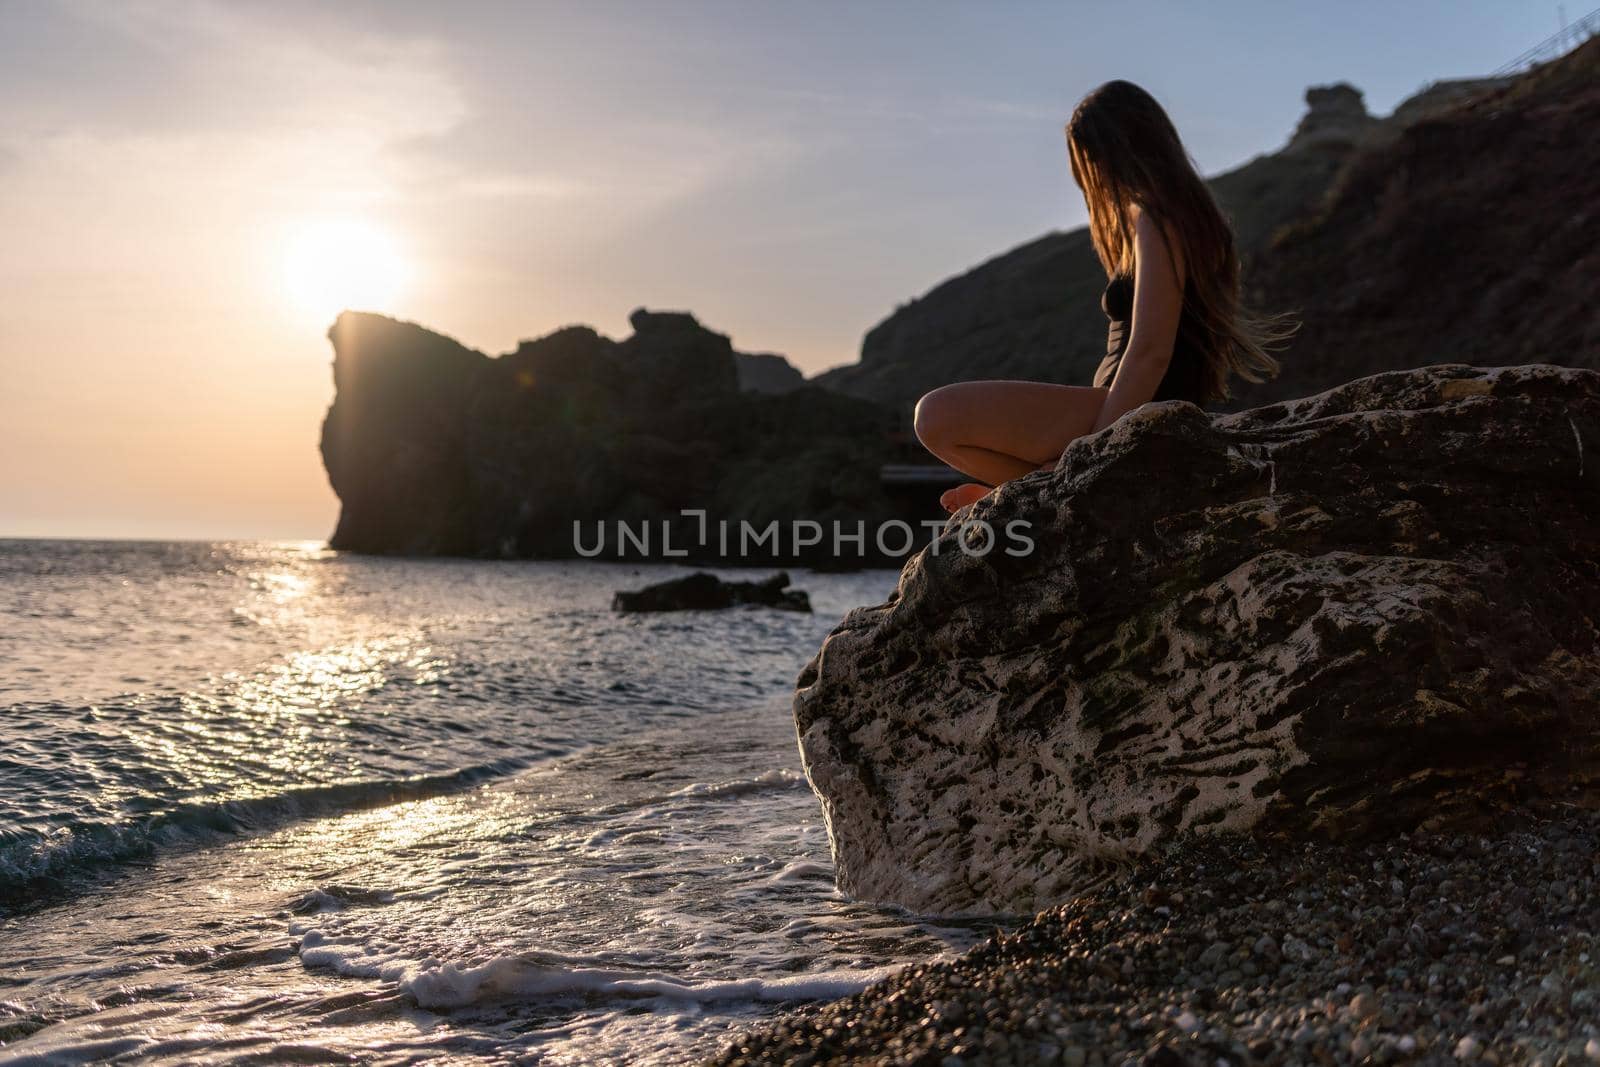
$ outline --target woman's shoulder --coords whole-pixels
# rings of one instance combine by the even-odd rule
[[[1142,209],[1137,201],[1131,201],[1129,209],[1135,233],[1135,249],[1165,246],[1170,251],[1187,286],[1188,272],[1186,268],[1183,244],[1175,226],[1170,220],[1160,219],[1158,226],[1157,217]]]

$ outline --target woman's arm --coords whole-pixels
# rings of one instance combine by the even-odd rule
[[[1175,241],[1169,242],[1154,221],[1142,211],[1135,217],[1135,275],[1131,335],[1107,396],[1091,432],[1105,428],[1126,413],[1153,399],[1172,357],[1182,308],[1184,288],[1183,262]]]

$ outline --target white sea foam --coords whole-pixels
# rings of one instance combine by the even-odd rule
[[[648,971],[588,966],[580,959],[552,954],[501,956],[468,967],[432,958],[416,960],[386,953],[382,948],[347,938],[330,937],[316,929],[307,929],[301,938],[300,958],[307,967],[324,967],[346,976],[376,978],[391,983],[414,998],[419,1006],[431,1009],[453,1009],[493,999],[588,995],[659,999],[704,1003],[727,1001],[776,1002],[828,999],[849,995],[897,971],[901,965],[740,979],[697,980]]]
[[[33,627],[0,728],[0,745],[36,771],[0,777],[0,803],[61,834],[28,843],[0,833],[0,883],[45,872],[90,875],[103,863],[139,858],[109,892],[69,892],[54,906],[10,920],[0,944],[0,974],[25,976],[5,992],[3,1061],[78,1062],[115,1054],[161,1064],[249,1059],[417,1062],[536,1059],[550,1067],[622,1062],[679,1067],[790,1002],[848,994],[908,963],[928,960],[969,943],[969,934],[843,898],[833,886],[825,824],[796,762],[789,682],[844,608],[883,597],[894,575],[808,575],[817,616],[708,614],[668,629],[619,620],[608,610],[617,572],[598,565],[394,561],[250,548],[28,545],[20,567],[50,608],[83,609],[70,625]],[[77,655],[64,682],[59,647],[100,648],[118,645],[115,676],[91,676],[104,656]],[[220,637],[212,622],[240,605],[255,618]],[[167,623],[151,627],[152,589]],[[105,596],[103,573],[128,579]]]
[[[797,860],[786,864],[783,868],[766,879],[766,883],[773,884],[817,879],[832,880],[834,871],[830,866],[809,860]]]
[[[805,784],[804,775],[788,768],[776,768],[751,778],[713,783],[697,783],[675,790],[668,795],[672,797],[720,797],[735,796],[775,788],[790,788]]]

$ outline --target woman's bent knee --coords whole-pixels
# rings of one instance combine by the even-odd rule
[[[953,383],[933,389],[918,400],[913,414],[913,427],[920,441],[929,446],[935,441],[949,443],[962,430],[961,421],[971,416],[970,392],[974,383]]]
[[[916,403],[913,416],[913,429],[919,441],[926,447],[933,448],[934,444],[946,440],[949,429],[945,402],[941,395],[946,387],[941,387],[923,395]]]

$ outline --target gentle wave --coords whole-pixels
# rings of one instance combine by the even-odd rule
[[[0,908],[15,906],[77,872],[146,856],[156,847],[204,845],[220,836],[259,831],[297,819],[354,811],[434,797],[525,769],[532,761],[526,758],[506,758],[446,773],[398,779],[356,781],[291,789],[267,796],[179,804],[169,809],[121,822],[84,822],[44,834],[23,830],[0,831]]]
[[[720,797],[737,796],[774,788],[790,788],[806,785],[806,780],[803,774],[788,768],[776,768],[750,778],[712,783],[695,783],[675,790],[667,795],[672,798],[695,797]]]
[[[843,898],[833,884],[825,825],[798,765],[789,702],[803,661],[850,606],[882,600],[894,574],[803,575],[817,614],[706,612],[678,618],[617,617],[608,609],[614,591],[681,575],[672,565],[414,560],[338,555],[300,546],[0,543],[0,834],[0,1064],[111,1059],[159,1063],[509,1061],[688,1064],[731,1033],[796,1001],[850,993],[899,966],[964,946],[972,936]]]
[[[649,971],[591,966],[579,958],[546,953],[496,957],[480,964],[464,966],[431,958],[416,960],[387,954],[357,938],[330,936],[315,928],[303,929],[299,955],[306,967],[323,967],[345,976],[375,978],[391,983],[427,1009],[456,1009],[491,1000],[575,995],[713,1003],[718,1001],[781,1002],[839,998],[857,992],[897,971],[904,964],[859,970],[837,970],[777,977],[695,981]]]

